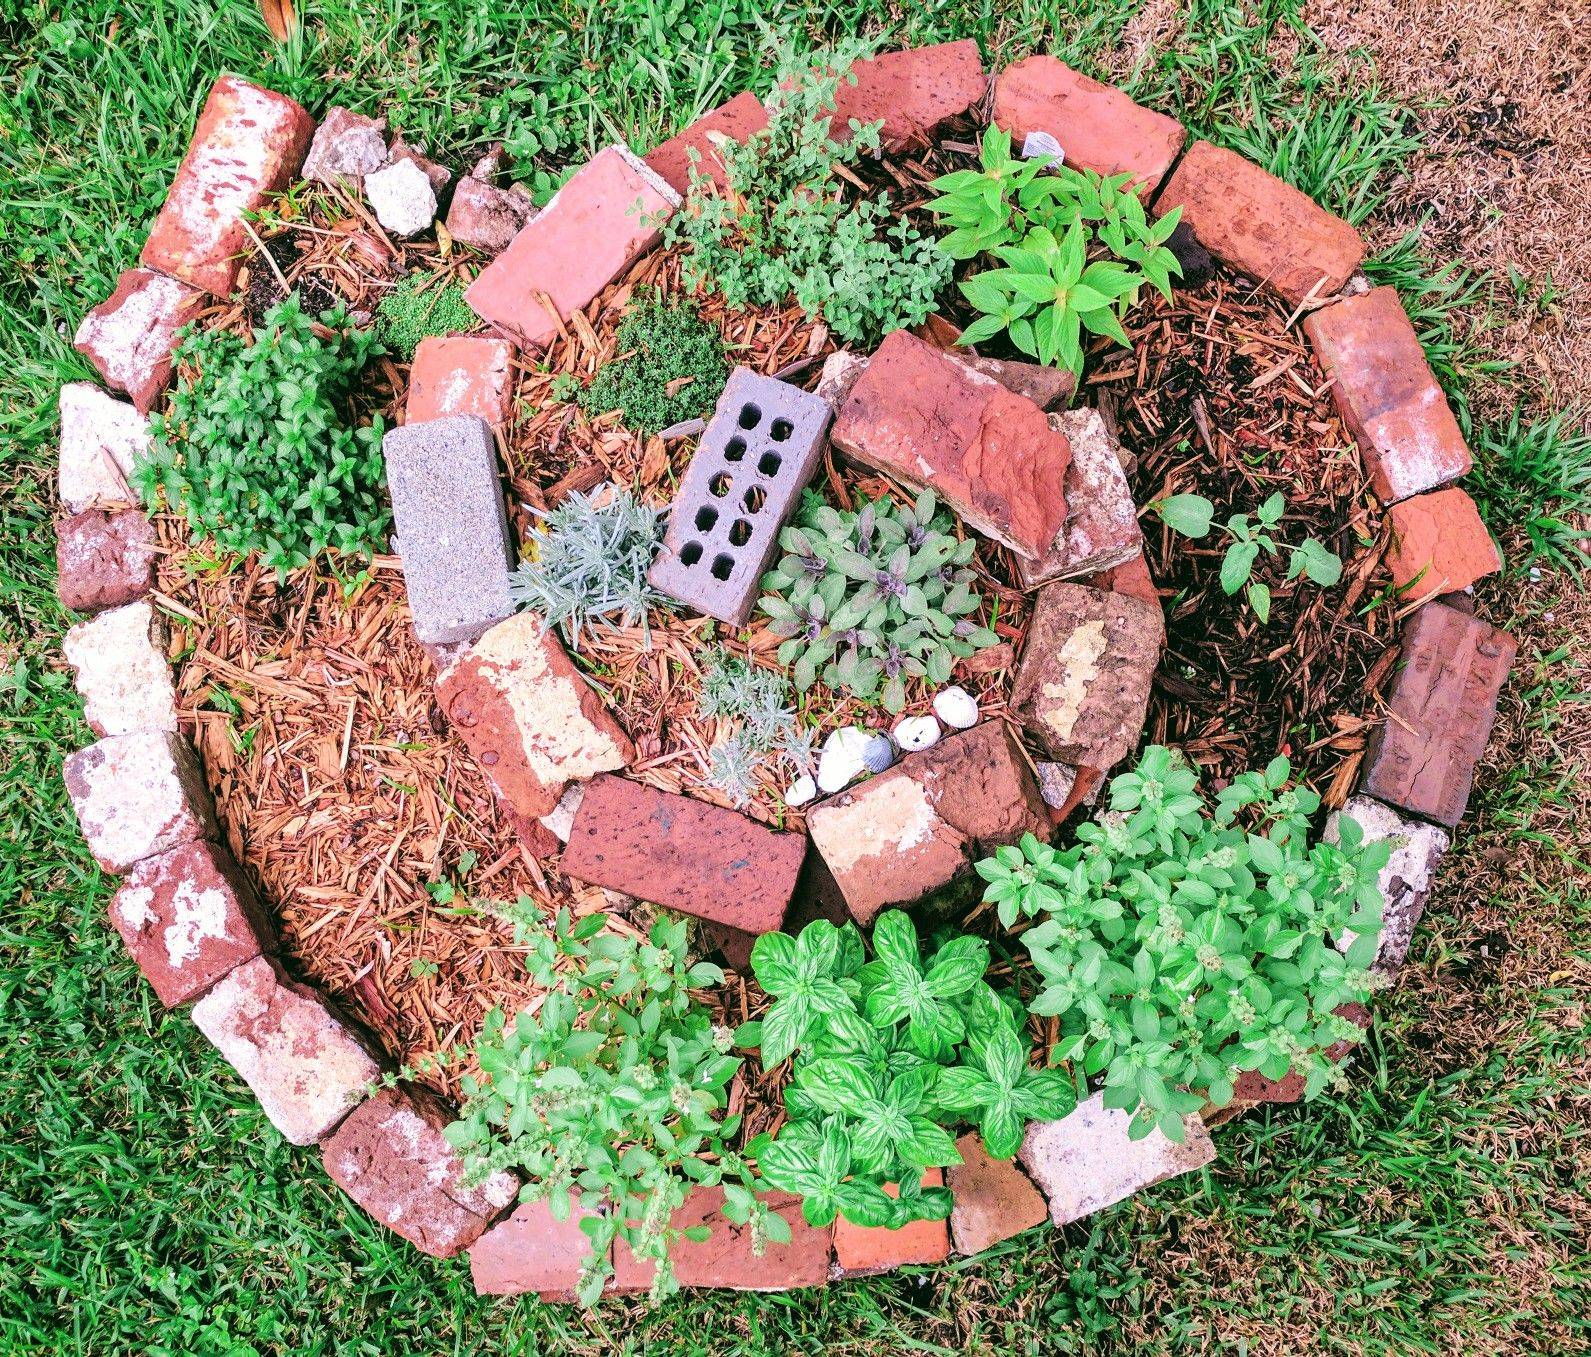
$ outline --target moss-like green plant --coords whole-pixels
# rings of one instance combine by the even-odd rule
[[[378,303],[375,315],[375,330],[382,343],[392,352],[406,361],[412,360],[415,350],[423,339],[470,331],[479,327],[480,319],[463,299],[463,287],[457,282],[438,283],[434,275],[417,270],[405,276]]]
[[[248,341],[231,331],[187,330],[175,351],[182,375],[170,395],[168,409],[151,420],[151,449],[135,468],[134,480],[149,507],[158,508],[162,500],[227,552],[256,553],[281,576],[328,549],[364,556],[382,548],[391,517],[383,493],[382,422],[379,416],[363,427],[354,427],[354,395],[367,360],[382,350],[374,335],[350,329],[342,308],[322,313],[318,321],[334,333],[321,339],[294,292],[267,313]]]
[[[711,410],[729,374],[722,341],[717,329],[687,308],[657,299],[646,301],[622,321],[617,337],[617,357],[604,366],[580,398],[580,406],[590,416],[618,410],[625,426],[647,436]]]

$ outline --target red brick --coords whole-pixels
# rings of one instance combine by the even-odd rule
[[[673,137],[663,142],[644,157],[645,163],[682,196],[689,190],[692,162],[690,151],[695,150],[699,156],[694,162],[695,172],[723,189],[727,183],[717,142],[720,137],[744,144],[768,125],[767,114],[760,100],[748,91],[740,94],[701,117]]]
[[[929,145],[943,122],[969,110],[983,98],[988,85],[976,41],[966,40],[889,52],[855,63],[851,69],[855,84],[842,80],[836,93],[831,135],[838,141],[848,140],[850,119],[865,124],[881,121],[880,142],[885,150],[918,149]]]
[[[454,240],[489,254],[497,254],[504,250],[535,214],[534,200],[517,188],[504,190],[470,176],[460,181],[453,195],[446,219],[447,231]]]
[[[565,318],[584,307],[661,238],[656,222],[678,206],[678,194],[662,179],[621,146],[609,146],[575,174],[493,263],[482,272],[465,294],[466,302],[484,319],[527,348],[540,348],[557,335]],[[558,314],[550,314],[536,296],[545,293]]]
[[[955,1199],[949,1226],[957,1253],[974,1256],[1002,1241],[1048,1220],[1048,1203],[1017,1163],[992,1159],[976,1132],[963,1135],[956,1143],[963,1162],[948,1169],[948,1182]]]
[[[1108,569],[1083,578],[1079,582],[1093,588],[1133,596],[1161,610],[1162,602],[1141,549],[1137,554]]]
[[[455,414],[473,415],[499,427],[507,422],[513,409],[512,347],[507,341],[481,336],[426,337],[417,347],[411,368],[405,420],[416,423]]]
[[[792,1238],[789,1244],[767,1243],[760,1257],[752,1248],[751,1227],[732,1224],[723,1215],[724,1191],[721,1187],[695,1187],[671,1220],[671,1227],[682,1230],[705,1224],[713,1234],[701,1244],[680,1238],[671,1248],[670,1258],[680,1285],[752,1291],[777,1291],[824,1285],[829,1279],[833,1228],[809,1226],[802,1215],[800,1198],[779,1191],[763,1194],[769,1209],[790,1224]],[[638,1259],[621,1239],[615,1246],[615,1287],[622,1292],[649,1289],[656,1270],[651,1259]]]
[[[134,865],[109,905],[110,920],[164,1006],[172,1009],[197,997],[234,968],[275,947],[271,923],[250,882],[225,848],[210,842],[196,840]]]
[[[213,837],[216,831],[212,802],[192,746],[173,732],[148,732],[107,737],[66,757],[63,771],[66,788],[85,840],[103,870],[121,875],[141,860],[198,839]]]
[[[852,388],[831,433],[834,444],[864,464],[914,486],[929,485],[974,528],[1035,559],[1042,557],[1059,534],[1068,513],[1063,484],[1072,454],[1066,437],[1052,429],[1040,407],[902,330],[888,335]]]
[[[469,1249],[472,1277],[477,1295],[538,1294],[544,1301],[573,1302],[584,1262],[592,1250],[591,1240],[579,1226],[583,1216],[595,1214],[573,1204],[566,1221],[556,1220],[545,1200],[520,1204],[509,1217],[485,1232]]]
[[[269,1120],[292,1144],[309,1145],[326,1136],[364,1099],[369,1085],[381,1075],[381,1067],[362,1037],[342,1021],[318,992],[291,980],[273,959],[263,955],[233,970],[193,1005],[192,1019],[251,1088]]]
[[[560,865],[565,875],[753,934],[777,930],[783,922],[804,857],[806,840],[801,834],[775,832],[733,811],[617,777],[601,776],[588,785]]]
[[[1142,735],[1151,684],[1158,661],[1164,626],[1161,610],[1133,597],[1060,581],[1043,587],[1038,594],[1010,698],[1010,709],[1037,743],[1055,760],[1107,771],[1135,749]]]
[[[381,1089],[357,1107],[324,1143],[321,1156],[328,1175],[367,1213],[432,1257],[450,1258],[471,1245],[515,1200],[520,1185],[511,1175],[498,1171],[477,1185],[466,1185],[466,1167],[442,1134],[455,1115],[433,1092],[419,1085]]]
[[[914,1221],[898,1229],[858,1226],[838,1216],[834,1223],[834,1249],[837,1268],[844,1277],[872,1275],[908,1265],[930,1265],[946,1261],[950,1252],[949,1230],[946,1221],[922,1220]],[[944,1176],[939,1168],[925,1170],[921,1180],[923,1187],[937,1187],[943,1184]],[[898,1197],[896,1184],[886,1184],[884,1190],[889,1196]]]
[[[1387,511],[1392,533],[1385,561],[1395,584],[1421,600],[1466,589],[1476,581],[1501,569],[1501,557],[1470,495],[1455,486],[1400,501]]]
[[[156,552],[153,529],[145,514],[132,510],[110,513],[92,508],[57,523],[57,594],[65,608],[86,613],[123,605],[148,595],[153,586]]]
[[[1495,717],[1498,699],[1517,648],[1513,637],[1455,608],[1434,601],[1421,607],[1406,626],[1401,645],[1401,665],[1389,695],[1386,721],[1373,732],[1367,747],[1360,791],[1405,812],[1452,827],[1464,816],[1476,763],[1483,754]]]
[[[987,721],[902,758],[894,767],[809,809],[807,830],[838,886],[853,917],[865,927],[886,907],[910,904],[930,894],[967,883],[972,860],[999,845],[1015,842],[1027,831],[1047,838],[1051,822],[1035,779],[1020,748],[1002,721]]]
[[[1222,262],[1258,280],[1277,295],[1295,306],[1310,294],[1323,301],[1342,289],[1364,256],[1364,242],[1349,224],[1315,204],[1310,198],[1237,153],[1200,141],[1191,146],[1157,198],[1154,208],[1161,216],[1180,205],[1183,221],[1206,249]]]
[[[1240,1072],[1234,1081],[1233,1101],[1246,1104],[1291,1104],[1299,1102],[1303,1098],[1306,1082],[1304,1076],[1292,1071],[1279,1080],[1270,1080],[1256,1071],[1245,1070]]]
[[[1424,351],[1394,287],[1382,286],[1316,311],[1305,319],[1304,328],[1332,384],[1337,409],[1360,445],[1376,493],[1385,501],[1397,501],[1455,480],[1467,473],[1473,460],[1457,422],[1426,361]]]
[[[523,612],[493,626],[441,674],[436,683],[437,703],[487,777],[501,801],[521,822],[532,822],[553,811],[570,783],[627,766],[636,757],[633,745],[563,649],[556,636],[535,614]]]
[[[1050,55],[1033,55],[1006,68],[995,81],[993,121],[1012,134],[1014,148],[1020,150],[1029,133],[1044,132],[1055,138],[1063,149],[1064,163],[1107,177],[1130,172],[1145,196],[1155,192],[1185,143],[1185,129],[1175,119],[1141,106],[1117,88],[1089,79]]]
[[[75,334],[74,347],[91,361],[108,385],[127,394],[139,412],[147,414],[173,379],[173,352],[179,331],[207,304],[204,294],[181,282],[143,268],[123,271],[112,296],[89,312]]]
[[[140,263],[222,298],[233,292],[241,262],[238,256],[250,243],[243,216],[262,208],[268,196],[289,187],[299,171],[314,131],[314,119],[292,99],[225,74],[214,83],[198,120],[193,138],[142,251]]]

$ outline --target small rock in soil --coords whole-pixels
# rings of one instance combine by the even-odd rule
[[[387,163],[388,151],[385,135],[386,119],[371,119],[340,106],[334,106],[328,110],[316,131],[303,166],[303,178],[313,182],[336,183],[342,181],[356,181],[379,170]]]
[[[437,207],[436,194],[424,171],[411,160],[399,160],[367,176],[364,182],[365,193],[381,226],[394,235],[412,237],[430,228],[435,218]]]

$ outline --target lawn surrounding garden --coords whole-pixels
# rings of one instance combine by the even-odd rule
[[[19,18],[6,123],[1,321],[22,359],[3,375],[8,525],[0,578],[8,731],[20,753],[0,776],[6,826],[4,951],[7,1153],[0,1276],[21,1303],[0,1319],[0,1334],[15,1352],[88,1351],[504,1351],[1095,1350],[1572,1350],[1585,1344],[1586,1076],[1583,718],[1575,642],[1586,620],[1578,589],[1590,449],[1580,411],[1559,412],[1538,383],[1489,360],[1484,317],[1525,303],[1529,278],[1500,288],[1393,233],[1385,197],[1420,147],[1419,120],[1339,58],[1315,50],[1299,16],[1280,3],[1245,13],[1200,5],[1167,29],[1129,7],[1090,7],[1049,30],[1032,15],[946,6],[913,17],[788,7],[762,19],[815,38],[893,22],[901,42],[977,37],[991,66],[1038,47],[1103,76],[1285,177],[1380,242],[1365,272],[1398,287],[1478,456],[1472,487],[1509,563],[1480,599],[1521,638],[1520,656],[1460,846],[1447,860],[1400,987],[1377,1000],[1375,1026],[1346,1083],[1305,1107],[1263,1110],[1223,1130],[1217,1163],[1063,1230],[1024,1235],[977,1259],[770,1297],[696,1291],[649,1310],[618,1300],[588,1312],[475,1298],[462,1260],[426,1261],[351,1208],[263,1119],[230,1070],[181,1018],[160,1015],[104,920],[110,888],[73,830],[59,777],[60,756],[88,740],[57,646],[63,625],[50,559],[55,390],[89,374],[69,346],[73,326],[135,256],[212,77],[231,69],[320,109],[333,102],[377,109],[457,163],[501,136],[515,176],[544,200],[557,173],[618,136],[646,148],[745,86],[764,94],[759,24],[730,5],[502,16],[425,6],[380,17],[317,9],[279,46],[247,7]],[[1227,533],[1247,562],[1225,589],[1267,621],[1272,601],[1248,576],[1281,505],[1269,501]],[[1309,581],[1336,584],[1342,561],[1307,534],[1280,548]],[[726,796],[754,798],[750,748],[714,773]],[[898,706],[889,684],[852,666],[826,682]],[[1208,516],[1188,500],[1160,504],[1166,524],[1197,537]],[[374,536],[384,527],[376,500],[328,505]],[[542,568],[517,586],[550,614],[552,572]],[[983,1103],[984,1138],[1003,1145],[1007,1109]],[[910,309],[911,297],[857,288],[858,304]],[[1071,362],[1058,330],[1038,339],[1044,358]],[[870,329],[866,313],[828,317],[835,332]],[[775,948],[757,974],[777,994]],[[973,632],[958,658],[995,641]],[[695,258],[716,247],[696,224]],[[1041,1098],[1028,1116],[1064,1111]]]

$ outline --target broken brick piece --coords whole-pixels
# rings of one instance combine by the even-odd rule
[[[697,176],[708,179],[721,189],[727,185],[720,145],[723,140],[745,143],[769,124],[762,102],[747,90],[702,116],[679,133],[660,144],[644,157],[644,162],[682,196],[689,191],[693,167]]]
[[[1052,428],[1045,413],[1034,403],[902,330],[888,335],[851,389],[831,434],[835,445],[860,462],[913,487],[931,486],[971,527],[1034,559],[1042,557],[1062,530],[1067,512],[1064,483],[1072,452],[1065,436]]]
[[[153,587],[156,553],[153,528],[145,514],[133,510],[109,512],[90,508],[57,523],[57,595],[65,608],[85,614],[126,604],[148,595]]]
[[[831,409],[821,397],[739,366],[729,378],[674,498],[664,542],[647,575],[651,585],[690,607],[738,627],[747,623],[782,529],[823,457]]]
[[[197,839],[214,837],[216,830],[212,802],[192,746],[174,732],[147,732],[107,737],[65,758],[63,780],[89,849],[104,870],[121,875],[143,859]]]
[[[680,1285],[752,1291],[779,1291],[823,1285],[829,1281],[833,1226],[815,1227],[804,1221],[799,1196],[771,1191],[762,1195],[770,1211],[784,1219],[791,1229],[791,1241],[785,1245],[768,1242],[760,1256],[753,1248],[751,1225],[735,1225],[724,1216],[724,1193],[722,1187],[693,1187],[683,1205],[675,1211],[669,1225],[680,1230],[704,1226],[712,1232],[706,1241],[677,1240],[671,1247],[669,1257]],[[622,1238],[615,1244],[615,1288],[621,1292],[646,1289],[651,1285],[656,1268],[652,1260],[637,1258]]]
[[[806,841],[802,834],[775,832],[734,811],[618,777],[604,775],[593,780],[586,789],[560,867],[565,875],[756,935],[777,930],[783,922],[803,860]]]
[[[1406,626],[1401,642],[1400,665],[1387,702],[1387,719],[1370,735],[1359,791],[1397,809],[1453,828],[1466,810],[1475,765],[1484,752],[1495,718],[1498,699],[1517,648],[1514,638],[1475,617],[1439,602],[1422,605]]]
[[[67,512],[74,514],[90,509],[111,509],[137,506],[138,496],[128,483],[137,462],[148,452],[150,443],[149,420],[130,403],[117,399],[90,382],[63,384],[59,394],[59,417],[60,421],[58,494]]]
[[[1098,411],[1087,406],[1049,415],[1050,426],[1066,436],[1072,453],[1066,476],[1067,522],[1042,559],[1036,562],[1018,556],[1017,570],[1023,586],[1030,587],[1056,578],[1070,578],[1106,570],[1142,553],[1143,537],[1117,442],[1110,434]]]
[[[1392,978],[1406,961],[1415,927],[1420,920],[1437,865],[1451,843],[1450,835],[1436,826],[1409,819],[1370,797],[1355,796],[1329,818],[1323,836],[1327,842],[1338,842],[1340,816],[1345,815],[1357,822],[1366,844],[1392,839],[1394,845],[1390,858],[1378,877],[1378,887],[1383,898],[1382,921],[1371,971],[1384,978]],[[1358,936],[1347,929],[1337,940],[1339,948],[1346,953]]]
[[[250,882],[227,850],[218,844],[198,839],[134,864],[109,905],[109,916],[127,948],[164,1007],[174,1008],[199,996],[235,968],[274,948],[274,935],[270,920]]]
[[[268,197],[288,187],[299,172],[316,126],[312,117],[292,99],[230,75],[223,75],[212,85],[186,153],[140,255],[141,264],[224,299],[232,292],[250,239],[244,216],[262,209]]]
[[[1361,447],[1374,490],[1384,501],[1394,502],[1444,485],[1468,473],[1473,461],[1457,421],[1427,363],[1423,348],[1393,286],[1380,286],[1311,313],[1302,324],[1328,377],[1337,409]]]
[[[139,413],[147,414],[172,380],[177,333],[208,303],[203,293],[188,285],[145,268],[123,271],[111,296],[85,316],[74,337],[74,347],[91,361],[108,385],[126,393]]]
[[[310,1145],[330,1133],[365,1097],[369,1085],[381,1075],[380,1066],[358,1034],[343,1022],[319,993],[290,979],[274,959],[264,955],[235,968],[195,1003],[192,1020],[251,1088],[270,1122],[294,1145]]]
[[[1048,133],[1060,145],[1065,165],[1088,170],[1104,177],[1130,172],[1143,195],[1151,196],[1176,160],[1187,135],[1180,122],[1138,104],[1119,89],[1086,77],[1052,56],[1035,55],[1007,66],[995,80],[993,121],[1012,135],[1014,146],[1019,150],[1032,132]]]
[[[1235,152],[1199,140],[1190,147],[1160,193],[1154,207],[1161,216],[1181,206],[1181,222],[1191,229],[1198,242],[1224,263],[1252,277],[1293,306],[1310,297],[1323,301],[1341,290],[1364,256],[1364,242],[1348,223],[1317,205],[1314,200]]]
[[[950,1252],[949,1228],[944,1220],[915,1220],[897,1229],[856,1225],[841,1216],[834,1221],[834,1248],[836,1268],[840,1276],[851,1277],[875,1275],[901,1266],[937,1264],[946,1260]],[[944,1184],[942,1169],[931,1168],[924,1171],[921,1181],[923,1187],[938,1187]],[[899,1197],[897,1184],[885,1183],[883,1189],[890,1197]]]
[[[310,182],[337,183],[347,181],[357,182],[365,176],[381,169],[387,163],[386,118],[369,118],[340,105],[327,110],[315,132],[302,167],[302,177]]]
[[[969,110],[983,98],[988,85],[976,41],[964,40],[893,51],[852,63],[848,78],[842,78],[836,91],[830,134],[838,142],[849,140],[851,120],[865,125],[880,121],[880,146],[890,152],[927,147],[944,122]]]
[[[431,1257],[450,1258],[471,1245],[518,1197],[517,1179],[499,1170],[473,1186],[466,1183],[466,1167],[443,1134],[454,1115],[438,1096],[420,1085],[402,1085],[377,1091],[353,1110],[322,1146],[322,1161],[329,1176],[366,1212]]]
[[[535,613],[523,612],[495,625],[447,667],[435,684],[438,704],[509,811],[525,823],[553,813],[568,786],[607,771],[620,770],[636,758],[633,745],[563,649],[557,637]]]
[[[886,907],[910,904],[929,895],[968,884],[972,861],[997,846],[1016,842],[1027,831],[1047,839],[1051,820],[1023,752],[1003,722],[987,721],[906,756],[885,772],[813,806],[807,814],[807,830],[856,921],[865,927]]]
[[[948,350],[950,356],[974,370],[994,379],[1013,393],[1031,400],[1043,410],[1049,412],[1066,403],[1076,389],[1076,376],[1069,370],[1027,361],[991,358],[958,350]]]
[[[1465,589],[1480,579],[1501,569],[1502,558],[1471,497],[1458,486],[1415,496],[1392,505],[1387,512],[1392,534],[1385,560],[1395,586],[1422,600]]]
[[[583,1265],[593,1249],[591,1238],[581,1229],[580,1220],[593,1213],[572,1200],[565,1220],[556,1219],[546,1199],[518,1204],[512,1214],[487,1230],[469,1248],[472,1279],[477,1295],[537,1294],[546,1302],[573,1303]]]
[[[1018,1158],[1049,1199],[1051,1222],[1058,1226],[1074,1222],[1148,1187],[1213,1162],[1215,1149],[1202,1120],[1196,1114],[1184,1118],[1185,1143],[1178,1145],[1156,1128],[1137,1141],[1128,1136],[1132,1114],[1103,1106],[1103,1093],[1095,1093],[1061,1120],[1030,1123]]]
[[[149,601],[140,600],[103,612],[70,628],[63,641],[63,655],[75,671],[76,687],[84,702],[84,717],[97,736],[110,736],[152,731],[176,731],[178,727],[174,684],[166,653],[166,626]]]
[[[1129,595],[1149,604],[1161,613],[1163,630],[1163,613],[1160,595],[1151,577],[1142,549],[1139,552],[1112,567],[1082,578],[1079,582],[1093,588]]]
[[[1256,1070],[1243,1070],[1238,1072],[1233,1082],[1233,1103],[1249,1106],[1260,1104],[1288,1105],[1300,1102],[1306,1089],[1306,1078],[1292,1070],[1280,1080],[1268,1079]]]
[[[1052,759],[1106,771],[1133,751],[1141,737],[1164,624],[1159,608],[1125,594],[1109,593],[1078,584],[1057,581],[1039,590],[1010,699],[1010,709]]]
[[[456,241],[490,254],[497,254],[506,248],[536,213],[534,201],[518,188],[502,189],[476,178],[468,177],[460,181],[453,195],[446,219],[447,233]]]
[[[424,338],[416,349],[410,373],[405,420],[418,423],[451,415],[472,415],[495,426],[507,423],[513,407],[512,347],[507,341],[487,336],[455,336]]]
[[[979,1254],[996,1244],[1046,1221],[1049,1213],[1046,1199],[1016,1162],[996,1160],[989,1155],[978,1132],[964,1134],[955,1144],[963,1162],[947,1169],[948,1183],[955,1199],[949,1225],[956,1252],[968,1256]]]
[[[473,415],[452,415],[387,430],[382,443],[403,576],[416,635],[423,643],[436,644],[473,640],[486,626],[513,613],[508,582],[512,561],[512,541],[499,478],[496,440],[488,423]]]
[[[464,299],[482,318],[528,349],[542,347],[558,334],[567,317],[581,309],[660,240],[659,221],[679,206],[679,194],[621,144],[607,147],[570,179],[470,286]],[[554,310],[549,312],[541,297],[550,301]]]

